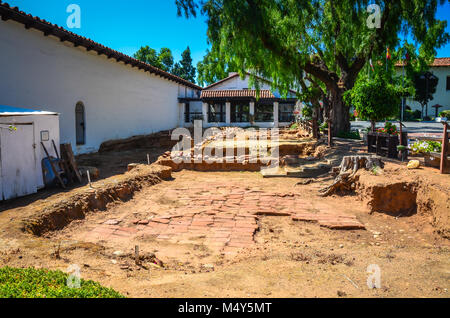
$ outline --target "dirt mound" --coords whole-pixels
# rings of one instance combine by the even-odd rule
[[[427,214],[432,216],[432,224],[438,234],[445,238],[450,239],[450,201],[449,188],[445,189],[439,186],[436,185],[432,186],[422,186],[418,192],[417,197],[418,212],[421,213]]]
[[[447,176],[437,175],[436,179],[430,177],[430,172],[424,171],[411,172],[406,169],[387,167],[380,175],[376,175],[371,172],[361,172],[358,183],[356,187],[356,192],[361,200],[366,202],[370,213],[377,212],[385,213],[394,216],[409,216],[417,213],[426,216],[430,216],[432,224],[438,234],[445,238],[450,239],[450,188],[448,187]]]
[[[171,168],[158,165],[145,166],[141,164],[130,172],[118,177],[106,179],[99,183],[94,183],[92,189],[88,187],[66,199],[50,204],[39,213],[30,218],[24,219],[22,230],[39,236],[47,232],[61,229],[74,220],[83,219],[86,213],[97,210],[106,210],[107,204],[117,200],[126,201],[130,199],[136,191],[140,190],[143,186],[152,185],[171,178]]]
[[[99,150],[100,153],[104,152],[130,150],[139,148],[160,147],[165,147],[170,148],[174,146],[178,141],[171,140],[170,131],[163,131],[153,134],[149,135],[145,135],[135,136],[125,139],[107,141],[101,144]]]

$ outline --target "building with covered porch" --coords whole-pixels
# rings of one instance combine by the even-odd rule
[[[295,121],[294,111],[300,107],[300,104],[296,97],[296,92],[290,91],[284,98],[276,91],[272,91],[270,81],[263,79],[259,79],[261,83],[259,91],[251,88],[249,84],[250,74],[246,73],[244,78],[241,78],[238,73],[231,73],[228,77],[203,89],[199,97],[187,98],[179,98],[182,117],[180,120],[180,126],[188,127],[191,126],[194,120],[203,120],[203,127],[224,126],[235,126],[240,127],[257,126],[263,128],[281,127],[286,126]]]

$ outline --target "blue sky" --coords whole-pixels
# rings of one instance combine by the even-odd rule
[[[81,8],[81,29],[70,29],[73,32],[81,35],[126,54],[131,55],[143,45],[148,45],[153,48],[158,49],[165,47],[170,48],[174,54],[175,60],[179,60],[184,49],[189,45],[195,65],[202,59],[208,46],[206,38],[206,26],[204,16],[188,20],[183,17],[177,17],[175,0],[56,0],[6,0],[10,5],[18,6],[21,10],[61,26],[67,28],[66,20],[69,15],[66,11],[68,4],[78,4]],[[437,17],[442,20],[447,19],[450,15],[450,4],[447,0],[445,5],[439,7]],[[450,57],[450,43],[443,48],[439,49],[437,57]],[[446,31],[450,33],[450,24]]]

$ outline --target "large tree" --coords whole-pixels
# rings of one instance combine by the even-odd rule
[[[448,42],[449,36],[445,31],[447,22],[435,18],[438,2],[443,4],[444,0],[388,0],[382,1],[364,0],[187,0],[175,0],[180,14],[195,15],[199,9],[207,16],[208,32],[208,39],[212,46],[212,52],[219,52],[225,63],[233,63],[239,67],[239,71],[250,70],[261,76],[272,78],[276,87],[282,89],[292,88],[299,90],[305,81],[305,74],[315,81],[320,81],[324,86],[323,96],[329,96],[330,114],[334,135],[340,131],[348,131],[350,127],[348,106],[343,102],[343,94],[353,88],[358,75],[371,57],[385,54],[387,47],[394,48],[399,45],[399,32],[409,33],[425,55],[435,56],[435,49]],[[368,7],[375,2],[379,9],[379,26],[376,7]]]
[[[172,72],[173,70],[174,59],[171,50],[168,48],[161,48],[159,53],[154,49],[147,46],[143,46],[134,54],[134,58],[159,68],[167,72]]]
[[[208,50],[202,61],[198,62],[197,67],[198,76],[197,79],[198,84],[202,86],[206,86],[216,82],[228,76],[230,72],[237,72],[238,68],[232,64],[225,63],[225,59],[220,57],[220,52],[212,52]]]
[[[174,59],[172,53],[172,51],[168,48],[161,48],[159,54],[158,58],[159,62],[162,66],[162,69],[168,72],[172,72],[173,71]]]
[[[173,69],[173,74],[174,74],[186,80],[193,82],[195,82],[196,70],[196,68],[192,65],[193,61],[191,56],[191,52],[189,47],[187,47],[187,49],[182,53],[182,57],[181,61],[176,63]]]
[[[142,46],[133,56],[133,57],[141,61],[159,68],[162,68],[162,64],[160,62],[158,52],[154,49],[148,46]]]

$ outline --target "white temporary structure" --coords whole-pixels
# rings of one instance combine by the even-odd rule
[[[6,200],[34,193],[39,189],[44,187],[44,183],[42,171],[42,161],[46,156],[41,144],[41,140],[49,152],[50,156],[56,156],[52,142],[59,148],[59,114],[52,112],[48,112],[0,105],[0,200]]]

